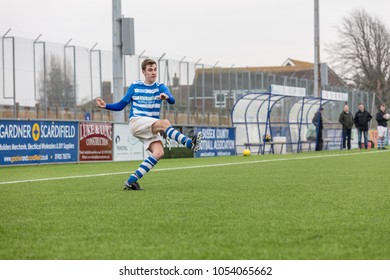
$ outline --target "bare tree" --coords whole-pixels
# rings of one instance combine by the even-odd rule
[[[60,57],[54,55],[50,55],[50,63],[48,68],[48,72],[46,78],[46,92],[47,96],[46,99],[49,106],[74,107],[73,81],[71,80],[72,74],[72,68],[68,66],[66,70],[66,75],[64,75],[64,70],[61,61]],[[40,94],[41,100],[45,101],[44,80],[44,75],[45,74],[41,73],[39,82],[40,88]]]
[[[385,101],[390,102],[390,32],[380,18],[370,15],[363,9],[352,11],[348,16],[343,18],[341,26],[338,29],[338,41],[330,46],[328,50],[335,69],[343,78],[347,83],[361,90],[372,92],[376,93],[378,97]]]

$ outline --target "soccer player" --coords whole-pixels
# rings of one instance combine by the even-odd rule
[[[170,138],[182,144],[196,152],[200,149],[200,143],[203,136],[200,131],[191,139],[174,129],[168,119],[160,119],[160,110],[163,99],[170,104],[174,104],[175,100],[167,87],[163,84],[156,81],[157,75],[157,65],[155,61],[151,59],[146,59],[141,63],[142,72],[145,77],[145,81],[137,81],[131,84],[125,96],[119,102],[112,104],[107,104],[102,98],[97,98],[96,101],[98,107],[114,111],[121,111],[128,105],[130,105],[129,123],[130,133],[143,142],[145,150],[149,150],[151,154],[128,179],[124,184],[126,190],[144,190],[138,185],[138,180],[151,170],[164,155],[164,150],[161,136],[159,133],[165,133]]]
[[[385,146],[385,142],[387,131],[387,125],[388,119],[385,118],[386,113],[385,110],[385,106],[386,105],[382,104],[379,109],[379,110],[376,115],[376,119],[378,124],[377,128],[378,134],[378,150],[386,149]]]

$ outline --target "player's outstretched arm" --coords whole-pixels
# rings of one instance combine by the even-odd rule
[[[126,107],[127,103],[122,100],[116,103],[111,104],[107,104],[104,100],[99,97],[97,98],[96,99],[96,105],[100,108],[101,108],[113,111],[121,111]]]
[[[106,102],[102,99],[99,97],[97,98],[96,99],[96,103],[98,107],[102,108],[106,108]]]
[[[120,111],[124,109],[127,105],[127,103],[126,102],[122,100],[116,103],[111,104],[107,104],[103,99],[99,98],[97,98],[96,101],[98,107],[103,108],[109,110],[116,111]]]

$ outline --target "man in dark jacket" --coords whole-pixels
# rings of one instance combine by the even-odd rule
[[[363,134],[364,137],[364,146],[366,150],[368,147],[368,130],[369,126],[368,125],[372,118],[371,114],[365,110],[363,103],[359,103],[358,108],[359,109],[356,113],[354,119],[356,129],[357,127],[358,133],[358,141],[359,149],[363,148],[362,147],[361,138]]]
[[[316,145],[315,150],[317,151],[321,151],[323,148],[323,122],[322,113],[324,109],[323,107],[320,107],[318,111],[315,114],[312,120],[312,122],[316,127],[317,137],[316,141]]]
[[[342,149],[345,150],[347,146],[348,150],[352,149],[351,148],[351,133],[354,122],[354,120],[353,116],[350,112],[349,110],[349,106],[346,104],[344,107],[343,111],[340,115],[339,117],[339,121],[342,125]]]
[[[378,124],[377,128],[378,134],[378,150],[386,149],[385,146],[385,142],[387,131],[388,114],[386,114],[385,110],[385,106],[383,103],[380,107],[380,108],[376,115],[376,120]]]

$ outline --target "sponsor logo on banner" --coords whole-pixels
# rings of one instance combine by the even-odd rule
[[[324,135],[323,139],[329,141],[326,145],[324,142],[324,148],[323,146],[324,150],[327,144],[327,150],[339,150],[342,146],[342,130],[341,128],[338,128],[334,129],[324,129]]]
[[[63,162],[72,162],[77,161],[78,137],[77,122],[47,121],[30,121],[2,120],[0,123],[0,165],[28,164],[46,163]]]
[[[236,155],[235,140],[235,128],[213,128],[199,127],[201,128],[196,128],[195,133],[199,131],[203,132],[203,139],[200,146],[201,150],[195,153],[195,157],[225,156]]]
[[[128,124],[114,124],[114,161],[144,160],[144,154],[143,143],[130,134]]]
[[[106,123],[102,123],[81,122],[79,125],[79,146],[80,144],[79,159],[81,161],[101,161],[112,160],[112,124]]]

